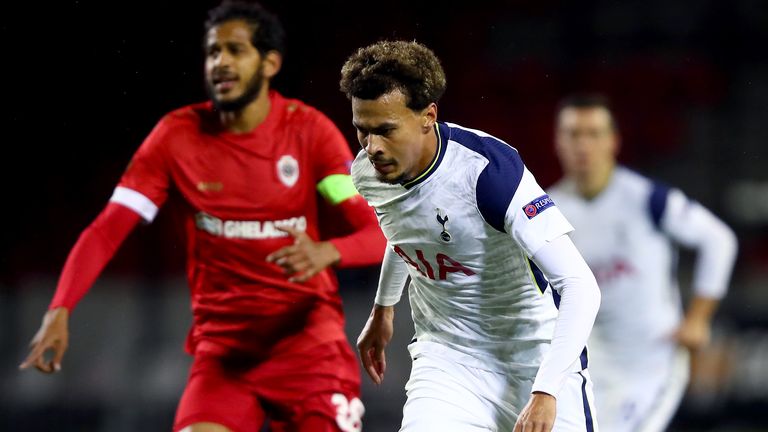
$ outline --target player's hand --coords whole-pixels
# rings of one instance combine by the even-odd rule
[[[272,262],[282,267],[287,274],[291,275],[289,282],[305,282],[327,267],[332,265],[340,260],[340,254],[333,244],[329,242],[315,242],[305,232],[286,226],[277,228],[291,235],[294,239],[294,244],[282,248],[267,256],[267,261]]]
[[[527,404],[520,414],[514,428],[514,432],[551,432],[556,418],[556,400],[554,396],[541,392],[534,392]]]
[[[357,341],[357,346],[362,363],[365,370],[375,384],[382,384],[384,375],[386,368],[386,362],[385,349],[392,338],[393,334],[393,324],[394,308],[391,306],[383,306],[375,305],[369,318]]]
[[[44,316],[43,321],[40,328],[33,338],[30,344],[30,352],[26,359],[19,366],[20,369],[27,369],[32,366],[45,373],[52,373],[61,370],[61,362],[68,345],[68,324],[69,310],[63,307],[59,307],[48,311]],[[50,360],[46,359],[48,352],[52,350],[53,354]]]
[[[709,320],[697,319],[685,319],[675,332],[674,337],[678,344],[689,349],[691,351],[696,351],[708,345],[711,339],[711,326]]]

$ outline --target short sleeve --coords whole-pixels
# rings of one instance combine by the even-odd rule
[[[132,158],[121,179],[110,201],[121,204],[139,213],[145,221],[150,222],[154,219],[159,208],[167,200],[170,178],[168,160],[166,155],[168,139],[171,132],[171,128],[166,117],[160,121],[144,141]]]
[[[320,181],[330,175],[335,174],[349,174],[351,163],[353,156],[344,137],[335,125],[324,115],[318,111],[316,111],[315,119],[313,129],[312,145],[315,164],[314,172],[316,181]]]
[[[321,113],[316,111],[312,141],[315,181],[318,190],[327,202],[333,205],[337,204],[357,194],[350,175],[350,170],[353,157],[346,140],[333,122]]]
[[[698,202],[689,198],[680,190],[676,188],[668,188],[667,192],[664,197],[665,206],[659,216],[658,226],[665,234],[676,242],[690,248],[695,247],[704,239],[710,238],[723,228],[729,230],[723,222]]]
[[[532,174],[525,168],[522,177],[508,208],[505,217],[505,228],[527,253],[530,258],[545,244],[563,235],[571,232],[574,229],[557,207],[555,203],[538,184]]]
[[[451,129],[454,139],[466,147],[485,157],[488,162],[478,176],[476,186],[476,199],[478,209],[487,223],[496,230],[510,234],[531,257],[547,242],[573,230],[571,226],[539,185],[522,160],[518,151],[501,140],[478,131],[472,131],[458,127]]]

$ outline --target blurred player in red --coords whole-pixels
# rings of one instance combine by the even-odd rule
[[[182,108],[164,116],[137,151],[104,210],[82,234],[67,259],[54,297],[21,368],[33,367],[48,373],[60,370],[68,339],[68,316],[129,233],[140,221],[151,222],[172,190],[184,199],[188,249],[187,265],[194,319],[186,347],[195,358],[177,411],[174,430],[198,432],[258,431],[267,418],[275,431],[360,431],[363,408],[359,398],[359,374],[357,363],[345,337],[341,302],[330,266],[347,267],[380,263],[385,245],[373,213],[354,188],[348,171],[352,156],[345,139],[329,119],[313,108],[269,89],[270,81],[281,68],[284,34],[278,19],[255,4],[228,2],[210,11],[205,40],[205,78],[211,101]],[[336,207],[351,227],[349,236],[320,241],[318,206],[321,199]]]

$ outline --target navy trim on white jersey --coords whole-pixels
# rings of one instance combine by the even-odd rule
[[[446,152],[447,142],[450,136],[450,130],[447,125],[439,123],[435,123],[435,130],[437,141],[436,153],[432,160],[426,169],[415,178],[406,182],[402,183],[402,186],[409,189],[421,183],[434,173],[442,162],[443,159]]]
[[[542,293],[544,293],[544,291],[549,284],[547,280],[541,271],[532,260],[528,259],[537,284]],[[579,358],[582,370],[586,369],[588,366],[588,351],[586,345],[580,354]],[[561,295],[552,287],[553,304],[554,302],[555,307],[559,310],[561,299]],[[539,278],[543,279],[543,286],[541,282],[540,284]],[[542,290],[542,286],[544,287]]]
[[[659,182],[654,181],[652,191],[649,200],[649,209],[652,220],[657,229],[661,229],[661,219],[666,208],[669,191],[669,187]]]
[[[544,293],[549,283],[543,273],[534,262],[530,259],[528,259],[529,264],[535,280],[537,286],[542,294]],[[559,300],[557,305],[556,305],[559,309]]]
[[[501,232],[506,232],[504,225],[506,212],[523,176],[524,170],[524,165],[517,150],[508,144],[490,135],[480,135],[470,130],[457,127],[450,127],[451,140],[485,157],[489,162],[479,177],[476,185],[477,205],[483,217],[489,225]]]
[[[587,396],[586,389],[587,380],[585,376],[580,372],[578,373],[582,378],[582,395],[584,411],[586,427],[586,432],[594,432],[594,427],[591,410]]]
[[[579,358],[582,370],[586,369],[588,366],[588,351],[586,345],[581,353]],[[560,294],[556,290],[552,289],[553,300],[555,307],[559,310],[561,298]]]
[[[531,259],[528,259],[529,264],[537,286],[542,294],[545,292],[546,288],[550,285],[543,273]],[[579,357],[582,370],[586,369],[588,366],[588,356],[587,347],[585,346]],[[553,288],[552,289],[553,301],[557,309],[559,310],[561,298],[560,294]]]

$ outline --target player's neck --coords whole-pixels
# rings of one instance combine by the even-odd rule
[[[430,132],[424,136],[423,143],[423,150],[417,166],[419,168],[415,174],[417,176],[427,170],[435,157],[437,152],[437,147],[438,137],[433,127]]]
[[[593,199],[606,189],[611,179],[616,165],[612,163],[581,176],[576,176],[575,179],[576,184],[579,194],[586,199]]]
[[[266,85],[262,90],[257,98],[240,110],[224,112],[219,112],[219,117],[222,127],[228,131],[234,133],[246,133],[250,132],[262,123],[266,118],[269,113],[271,105],[269,95],[269,90]]]

